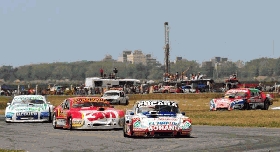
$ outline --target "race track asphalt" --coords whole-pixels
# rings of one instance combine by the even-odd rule
[[[3,149],[20,149],[32,152],[48,152],[52,151],[54,152],[99,151],[97,152],[106,151],[146,151],[202,151],[225,152],[229,151],[231,152],[235,151],[258,152],[269,152],[280,151],[280,129],[256,128],[223,127],[221,126],[193,126],[193,133],[191,138],[150,138],[146,139],[140,138],[141,139],[124,138],[121,130],[117,131],[73,131],[58,129],[53,129],[51,123],[4,123],[4,116],[0,116],[0,147]]]

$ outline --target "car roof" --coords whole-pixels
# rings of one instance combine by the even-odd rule
[[[104,93],[109,92],[123,92],[119,90],[109,90]]]
[[[138,106],[144,104],[142,103],[146,103],[148,105],[146,106],[161,105],[167,105],[171,104],[169,105],[174,105],[178,106],[178,102],[171,100],[141,100],[137,101],[134,105],[134,106]]]
[[[91,97],[87,97],[84,96],[80,97],[72,97],[67,99],[71,102],[76,101],[91,102],[107,102],[107,100],[100,97],[95,97],[97,96]]]

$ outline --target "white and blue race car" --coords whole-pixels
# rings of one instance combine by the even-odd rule
[[[45,96],[39,95],[19,95],[15,96],[11,102],[12,103],[7,103],[7,106],[5,110],[5,120],[7,123],[10,122],[52,122],[53,105],[49,102],[47,100]]]

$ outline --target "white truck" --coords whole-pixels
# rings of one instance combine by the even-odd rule
[[[104,99],[105,99],[111,103],[109,104],[117,104],[122,105],[120,104],[127,105],[129,104],[129,98],[125,93],[124,91],[118,90],[109,90],[105,92],[101,97]]]

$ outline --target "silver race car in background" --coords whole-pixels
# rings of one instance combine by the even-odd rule
[[[53,105],[49,102],[47,100],[45,96],[39,95],[17,95],[19,96],[15,96],[11,102],[12,103],[7,103],[7,106],[5,110],[5,120],[7,123],[10,122],[52,122]]]

